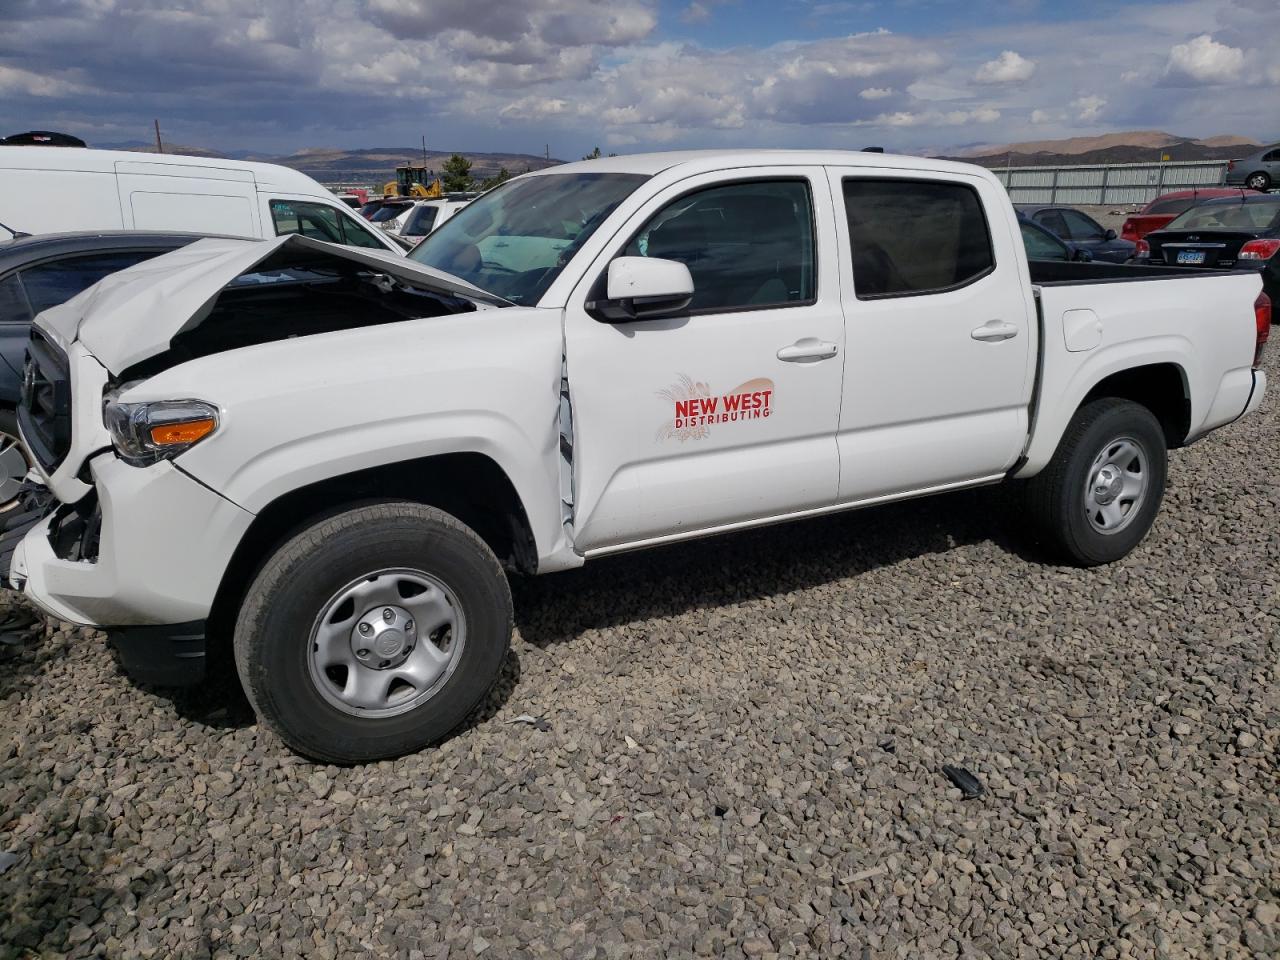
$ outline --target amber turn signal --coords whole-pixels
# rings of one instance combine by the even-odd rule
[[[158,425],[151,428],[150,435],[152,442],[158,446],[168,446],[176,444],[191,444],[210,434],[216,427],[216,421],[212,418],[205,418],[192,421]]]

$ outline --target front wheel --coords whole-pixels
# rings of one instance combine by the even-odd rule
[[[474,532],[443,511],[409,502],[364,506],[321,520],[289,541],[270,558],[248,590],[237,621],[234,640],[237,667],[247,695],[260,719],[294,750],[310,758],[335,763],[357,763],[403,755],[436,742],[456,728],[479,703],[499,676],[512,634],[512,605],[506,577],[491,550]]]
[[[1139,544],[1151,527],[1163,496],[1167,471],[1167,450],[1163,429],[1148,408],[1124,399],[1106,398],[1091,402],[1077,411],[1068,426],[1049,465],[1028,483],[1028,504],[1033,519],[1053,552],[1076,565],[1091,566],[1119,560]]]
[[[1263,192],[1269,190],[1271,183],[1271,178],[1266,172],[1257,172],[1249,176],[1246,181],[1246,185],[1252,189]]]

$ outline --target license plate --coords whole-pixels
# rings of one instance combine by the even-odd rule
[[[1177,264],[1186,265],[1202,265],[1205,261],[1206,255],[1204,251],[1187,251],[1178,251],[1176,259]]]

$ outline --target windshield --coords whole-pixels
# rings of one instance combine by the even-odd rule
[[[1168,224],[1165,230],[1241,230],[1252,231],[1268,229],[1280,219],[1280,197],[1274,202],[1232,203],[1212,203],[1199,206],[1187,211]]]
[[[376,223],[380,223],[395,219],[409,208],[410,205],[405,204],[385,205],[371,216],[370,222]]]
[[[517,304],[535,305],[571,258],[609,214],[648,177],[639,174],[587,174],[548,174],[512,181],[471,202],[431,234],[409,254],[410,258],[451,274]]]
[[[430,232],[440,210],[438,206],[421,205],[417,207],[407,220],[401,232],[406,236],[425,236]]]

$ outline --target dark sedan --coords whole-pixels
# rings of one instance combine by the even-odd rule
[[[195,234],[168,234],[133,232],[85,232],[20,237],[0,243],[0,512],[8,511],[15,505],[17,492],[29,465],[19,440],[15,411],[19,398],[23,360],[29,336],[29,326],[35,315],[78,294],[111,273],[184,246],[202,237]]]
[[[1088,250],[1096,261],[1123,263],[1133,257],[1135,246],[1133,242],[1119,238],[1114,230],[1103,227],[1086,214],[1076,209],[1059,205],[1044,205],[1018,204],[1017,211],[1077,248]]]
[[[1208,201],[1182,214],[1163,229],[1149,234],[1138,245],[1137,262],[1210,269],[1254,269],[1262,274],[1264,291],[1273,303],[1280,303],[1280,195],[1251,194],[1238,198],[1225,198]]]
[[[1028,260],[1046,260],[1070,262],[1087,262],[1092,260],[1092,255],[1088,250],[1077,248],[1019,213],[1017,218]]]

